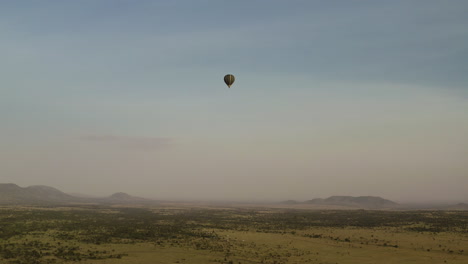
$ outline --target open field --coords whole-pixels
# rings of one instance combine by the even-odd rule
[[[200,207],[183,206],[131,207],[79,205],[70,207],[0,207],[0,263],[129,263],[325,263],[468,263],[468,211],[379,211],[357,210],[307,210],[272,208]]]

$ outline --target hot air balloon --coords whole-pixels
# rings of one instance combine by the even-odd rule
[[[228,74],[224,76],[224,81],[229,88],[230,88],[233,83],[234,83],[235,79],[235,78],[232,74]]]

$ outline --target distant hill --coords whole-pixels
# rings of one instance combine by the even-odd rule
[[[52,205],[75,204],[117,204],[121,205],[138,204],[154,204],[162,201],[158,201],[132,196],[123,192],[118,192],[106,197],[96,197],[84,195],[70,195],[52,187],[40,185],[25,187],[21,187],[12,183],[0,183],[0,205]],[[297,208],[310,208],[327,209],[331,208],[340,209],[391,209],[414,210],[468,210],[468,203],[448,204],[443,205],[437,204],[416,205],[406,204],[402,205],[380,197],[370,196],[361,196],[357,197],[347,196],[332,196],[325,199],[318,198],[302,202],[293,200],[289,200],[279,203],[282,206]]]
[[[442,208],[440,209],[449,210],[461,210],[465,211],[468,210],[468,204],[466,203],[460,203],[453,205],[449,205],[445,206]]]
[[[153,203],[156,201],[132,196],[123,192],[115,193],[108,197],[101,198],[77,196],[70,195],[52,187],[39,185],[37,186],[21,187],[15,184],[10,183],[6,184],[0,184],[0,205],[33,205],[56,204],[83,203],[123,204]]]
[[[281,204],[297,204],[301,203],[295,200],[289,200],[281,202]]]
[[[131,200],[133,197],[126,193],[122,192],[118,192],[113,194],[109,197],[109,199],[122,200]]]
[[[0,204],[32,204],[55,203],[60,203],[73,202],[79,200],[79,198],[71,196],[56,189],[51,187],[45,186],[31,186],[23,188],[18,186],[19,185],[8,183],[10,184],[0,184]]]
[[[320,205],[341,206],[353,208],[374,209],[386,209],[395,208],[399,207],[399,204],[389,200],[380,197],[370,196],[361,196],[357,197],[347,196],[332,196],[325,199],[318,198],[310,200],[301,203],[299,204]],[[282,202],[282,204],[294,204],[291,199],[288,201]]]

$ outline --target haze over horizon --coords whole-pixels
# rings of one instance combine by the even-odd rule
[[[452,201],[468,201],[468,21],[466,1],[336,1],[332,2],[312,1],[242,1],[231,2],[217,1],[47,1],[10,1],[0,2],[0,183],[14,183],[24,187],[32,185],[48,185],[69,193],[108,195],[120,191],[137,196],[159,199],[230,200],[255,201],[305,200],[335,195],[380,196],[397,202]],[[223,75],[233,73],[237,80],[229,90],[224,84]]]

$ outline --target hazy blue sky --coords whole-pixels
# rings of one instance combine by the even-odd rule
[[[106,195],[116,191],[162,199],[282,200],[287,199],[302,200],[333,195],[377,195],[399,201],[452,200],[468,200],[468,1],[343,1],[242,1],[122,1],[0,1],[0,182],[12,182],[24,186],[39,184],[53,186],[64,191]],[[230,90],[223,84],[223,75],[233,73],[238,78]]]

